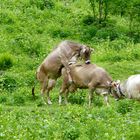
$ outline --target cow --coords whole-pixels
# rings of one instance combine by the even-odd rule
[[[64,99],[66,105],[68,103],[67,98],[69,92],[74,92],[77,88],[84,89],[89,89],[89,106],[91,106],[91,102],[93,97],[93,93],[95,90],[99,90],[97,91],[104,96],[105,103],[108,105],[109,105],[108,98],[108,93],[110,93],[112,79],[110,75],[106,72],[106,70],[101,67],[100,67],[95,64],[82,64],[74,63],[76,64],[72,64],[68,67],[70,68],[70,73],[72,77],[73,81],[73,82],[71,85],[68,81],[68,76],[65,68],[62,69],[62,75],[63,79],[62,84],[59,95],[59,103],[61,106],[62,100],[62,94],[64,94]]]
[[[77,61],[78,58],[84,59],[86,64],[88,64],[90,63],[90,59],[91,51],[94,49],[91,49],[85,45],[77,43],[70,41],[66,40],[61,42],[60,43],[56,48],[47,56],[38,68],[36,73],[36,77],[39,82],[40,82],[41,86],[41,95],[42,95],[45,102],[45,103],[52,104],[51,100],[50,99],[49,93],[53,88],[55,85],[56,81],[61,75],[61,70],[64,66],[66,69],[66,71],[68,75],[69,82],[71,83],[72,81],[72,79],[70,75],[69,62],[72,61]],[[32,89],[32,95],[35,96],[34,92],[35,84]],[[47,92],[47,99],[45,96],[45,92]]]
[[[135,99],[140,101],[140,74],[135,74],[137,75],[133,75],[129,77],[128,78],[128,79],[123,82],[120,82],[120,80],[111,83],[113,88],[112,88],[115,92],[114,96],[116,99],[117,100],[122,99],[120,98],[126,97],[130,99]]]

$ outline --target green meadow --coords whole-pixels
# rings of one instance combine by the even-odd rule
[[[106,69],[113,79],[123,81],[133,74],[140,74],[140,20],[136,18],[139,13],[135,10],[140,4],[138,0],[133,0],[136,4],[128,6],[125,12],[130,11],[133,15],[136,11],[133,21],[128,14],[120,15],[119,12],[114,10],[114,5],[109,3],[107,19],[102,20],[100,24],[98,20],[98,1],[94,1],[94,9],[91,0],[23,0],[4,0],[0,2],[0,140],[140,140],[140,103],[134,100],[124,99],[116,102],[113,97],[109,95],[110,106],[108,107],[104,104],[103,97],[95,95],[93,101],[92,107],[88,108],[88,90],[79,89],[78,91],[69,95],[69,105],[58,105],[58,96],[60,88],[62,82],[61,77],[57,80],[57,84],[50,94],[53,105],[44,105],[40,95],[40,86],[38,82],[35,91],[36,97],[34,101],[31,92],[35,77],[35,73],[37,68],[48,54],[50,53],[57,44],[63,40],[70,40],[85,44],[95,49],[95,52],[91,54],[91,61],[96,64]],[[136,8],[131,9],[133,5]]]

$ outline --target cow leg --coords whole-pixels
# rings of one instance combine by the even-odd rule
[[[64,100],[65,104],[68,104],[67,98],[68,96],[68,90],[66,89],[67,90],[60,91],[59,96],[59,105],[63,104],[62,103],[62,95],[64,92]]]
[[[98,84],[98,82],[91,81],[88,85],[89,89],[89,108],[91,105],[93,97],[93,93],[95,90]]]
[[[43,98],[44,103],[46,104],[45,91],[46,93],[47,86],[47,82],[48,78],[45,78],[43,82],[41,80],[41,95]]]
[[[65,99],[64,100],[65,104],[68,104],[68,100],[67,100],[69,93],[68,89],[66,89],[65,94]]]
[[[91,105],[93,97],[93,93],[95,89],[93,88],[91,88],[89,92],[89,107],[91,107]]]
[[[47,87],[47,102],[49,105],[53,103],[51,102],[49,94],[50,92],[53,88],[55,86],[56,80],[52,79],[49,79]]]
[[[107,94],[103,94],[104,98],[104,100],[107,106],[109,106],[109,102],[108,95]]]
[[[66,73],[68,74],[68,79],[70,85],[73,81],[72,78],[70,74],[70,72]]]
[[[66,93],[67,95],[67,91],[68,93],[67,87],[68,89],[67,84],[66,85],[64,81],[64,84],[63,84],[59,93],[59,105],[63,104],[62,103],[62,94],[64,94],[65,96],[65,103],[67,102],[67,98],[66,100],[67,97]]]
[[[62,103],[62,95],[65,91],[62,87],[59,93],[59,105],[63,104]]]
[[[68,95],[66,95],[68,91],[67,89],[68,89],[70,85],[69,80],[69,76],[66,70],[67,69],[62,69],[61,73],[63,81],[62,84],[61,89],[59,93],[59,105],[61,105],[62,101],[62,94],[64,94],[65,98],[65,104],[67,102],[67,98],[66,100],[67,96]]]

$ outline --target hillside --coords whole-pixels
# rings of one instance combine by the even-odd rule
[[[119,79],[123,81],[131,75],[140,73],[140,46],[139,29],[130,34],[128,18],[127,16],[122,16],[109,13],[108,15],[108,19],[100,24],[98,22],[93,16],[92,8],[88,0],[59,0],[40,0],[36,1],[32,0],[4,0],[0,2],[0,85],[0,123],[2,124],[0,128],[0,139],[38,139],[45,139],[49,140],[56,139],[69,139],[73,140],[78,139],[88,140],[91,139],[110,140],[117,139],[130,140],[134,139],[138,140],[140,137],[139,131],[140,119],[140,104],[136,101],[126,99],[117,102],[112,98],[110,96],[110,108],[104,106],[102,97],[95,97],[93,108],[89,109],[87,106],[87,94],[88,90],[78,90],[74,95],[70,95],[69,100],[71,104],[67,106],[58,106],[58,95],[61,82],[61,77],[57,83],[55,89],[51,92],[51,96],[53,104],[52,106],[45,106],[42,102],[40,95],[40,86],[38,83],[35,90],[36,94],[36,100],[32,100],[31,91],[35,78],[35,73],[38,66],[57,44],[63,40],[71,40],[88,45],[96,50],[91,57],[92,63],[95,63],[105,68],[115,80]],[[139,24],[137,21],[134,25]]]

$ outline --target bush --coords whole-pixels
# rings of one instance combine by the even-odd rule
[[[1,54],[0,57],[0,70],[5,70],[13,66],[13,57],[8,53],[3,53],[5,54]]]

